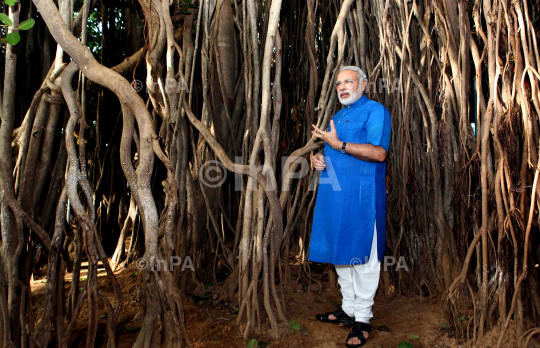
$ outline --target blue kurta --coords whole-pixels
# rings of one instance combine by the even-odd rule
[[[377,230],[377,250],[379,262],[383,259],[385,250],[386,228],[386,162],[380,163],[363,161],[348,154],[343,154],[326,144],[324,150],[326,169],[321,172],[316,202],[308,257],[311,261],[341,265],[349,265],[354,258],[356,264],[368,263],[373,237],[375,219]],[[390,140],[391,126],[390,112],[381,104],[368,99],[365,95],[355,103],[338,111],[333,118],[339,140],[349,143],[370,144],[383,147],[388,153]]]

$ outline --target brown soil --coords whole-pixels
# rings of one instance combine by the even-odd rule
[[[413,298],[401,296],[386,296],[379,291],[376,297],[373,310],[372,331],[365,348],[396,347],[402,342],[410,342],[415,348],[426,347],[495,347],[498,336],[498,328],[491,331],[477,343],[465,342],[449,337],[448,330],[440,328],[445,320],[441,311],[440,298]],[[300,324],[300,330],[291,332],[287,323],[280,324],[281,336],[279,340],[272,340],[263,306],[261,304],[261,334],[250,336],[262,342],[268,342],[268,347],[345,347],[344,343],[351,327],[322,323],[315,320],[315,314],[336,310],[340,304],[341,298],[339,288],[323,281],[323,292],[311,290],[319,288],[313,285],[308,289],[306,285],[293,283],[293,292],[286,297],[286,316],[289,321],[295,321]],[[186,325],[189,338],[194,348],[209,347],[247,347],[249,341],[243,339],[243,324],[236,326],[237,303],[214,303],[211,294],[213,287],[209,287],[208,295],[204,298],[188,297],[184,299]],[[116,273],[123,289],[125,301],[123,310],[118,322],[116,342],[119,348],[131,347],[138,335],[137,329],[141,327],[141,320],[132,321],[137,316],[138,308],[136,297],[137,269],[133,265]],[[32,300],[37,316],[41,315],[45,290],[45,280],[34,280],[32,286]],[[74,332],[75,337],[73,347],[82,346],[86,339],[87,311],[85,306],[78,320],[78,331]],[[96,347],[106,347],[106,318],[100,319]],[[99,274],[99,287],[113,299],[111,287],[105,274],[102,270]],[[514,328],[512,324],[501,347],[517,347]],[[70,287],[69,275],[66,282],[66,295]],[[533,342],[533,346],[539,346],[537,342]],[[82,271],[81,278],[86,274]]]

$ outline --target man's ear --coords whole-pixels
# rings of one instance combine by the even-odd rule
[[[365,94],[366,90],[367,80],[363,80],[361,84],[362,93]]]

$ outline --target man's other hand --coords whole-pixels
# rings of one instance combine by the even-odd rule
[[[321,171],[325,169],[326,167],[324,159],[324,155],[321,153],[317,153],[319,154],[315,154],[312,159],[312,163],[315,169]]]

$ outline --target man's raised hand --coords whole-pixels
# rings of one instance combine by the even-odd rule
[[[334,121],[332,119],[330,122],[330,132],[327,132],[320,129],[313,125],[311,126],[315,129],[313,131],[312,129],[312,134],[316,137],[325,141],[333,148],[336,149],[340,148],[341,144],[341,143],[338,138],[337,133],[335,129]]]

